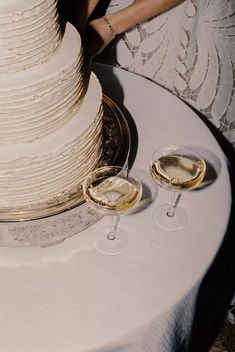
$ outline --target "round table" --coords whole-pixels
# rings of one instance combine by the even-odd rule
[[[129,234],[128,248],[121,254],[112,256],[101,254],[91,244],[91,234],[108,222],[108,218],[103,218],[87,229],[57,245],[49,247],[0,248],[0,332],[1,350],[5,352],[118,352],[175,351],[188,340],[192,323],[197,294],[201,283],[223,241],[230,213],[231,203],[231,193],[229,177],[225,156],[209,130],[193,111],[180,100],[166,90],[144,78],[117,68],[96,64],[94,69],[102,84],[104,92],[118,104],[129,121],[132,138],[132,168],[142,179],[144,191],[142,200],[136,212],[122,216],[120,224]],[[149,174],[149,160],[152,153],[160,146],[166,144],[180,144],[197,146],[206,158],[211,167],[212,181],[199,190],[185,193],[180,201],[189,213],[189,221],[183,230],[167,231],[157,228],[152,219],[152,213],[155,206],[168,199],[168,193],[156,187]]]

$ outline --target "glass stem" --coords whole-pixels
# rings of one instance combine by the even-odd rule
[[[116,232],[118,225],[119,219],[120,221],[120,216],[112,216],[112,220],[109,232],[108,231],[107,238],[109,240],[114,240],[116,236]]]
[[[167,216],[169,217],[173,217],[175,216],[175,212],[179,202],[181,195],[181,193],[180,192],[172,191],[171,194],[171,198],[170,207],[168,211],[167,212]]]

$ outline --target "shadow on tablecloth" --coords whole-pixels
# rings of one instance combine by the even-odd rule
[[[204,117],[200,116],[207,125],[221,147],[228,160],[228,164],[232,193],[232,206],[229,223],[225,237],[221,247],[214,260],[212,265],[202,281],[196,301],[196,308],[188,351],[189,352],[207,352],[213,343],[220,330],[226,318],[230,303],[235,293],[235,206],[235,150],[232,146],[218,130]]]

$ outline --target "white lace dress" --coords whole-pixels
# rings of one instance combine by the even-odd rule
[[[123,68],[147,77],[169,89],[189,104],[205,115],[224,135],[235,147],[235,0],[186,0],[171,10],[135,27],[127,32],[118,39],[115,46],[115,63]],[[106,13],[114,12],[130,4],[133,0],[112,0]]]

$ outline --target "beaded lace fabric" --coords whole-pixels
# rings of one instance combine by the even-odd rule
[[[115,62],[118,66],[149,78],[167,88],[206,116],[224,135],[235,147],[235,0],[185,0],[179,5],[170,10],[135,27],[127,32],[117,40],[115,48]],[[130,4],[132,0],[112,0],[106,13],[114,12]]]

